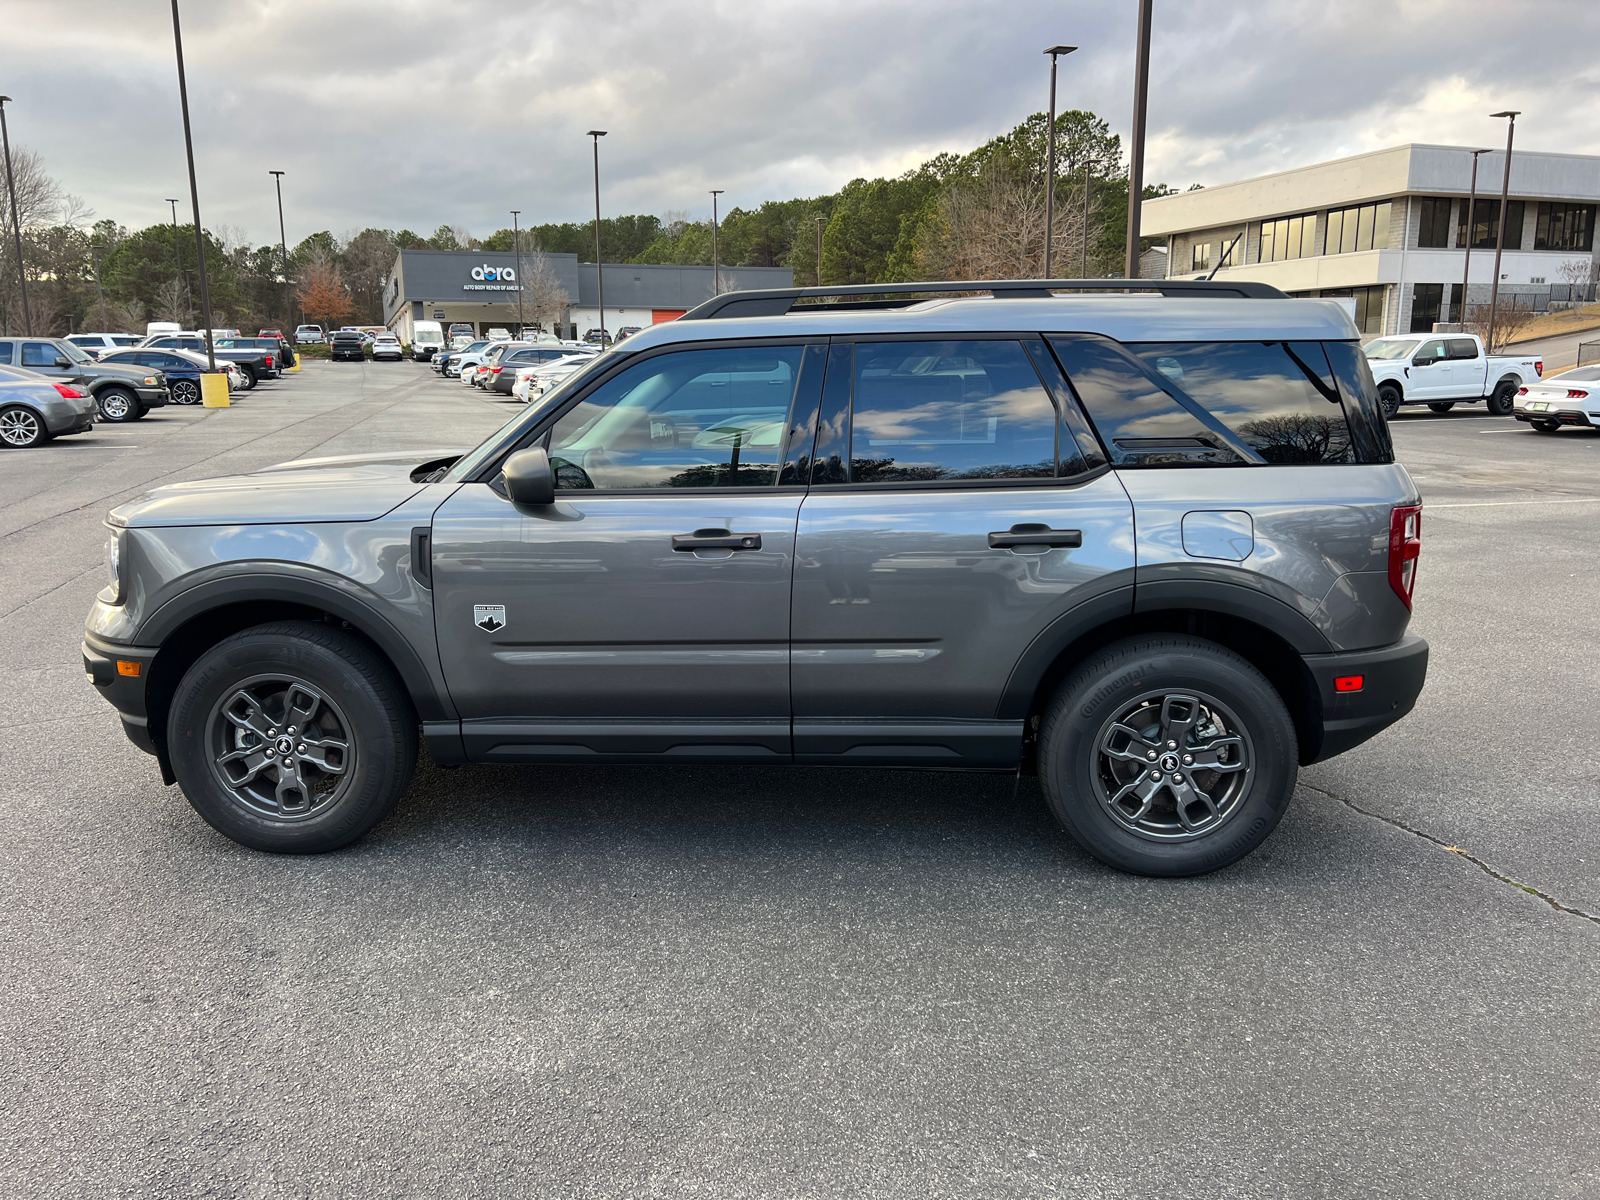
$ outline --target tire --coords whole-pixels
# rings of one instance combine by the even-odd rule
[[[1507,416],[1513,412],[1518,385],[1511,381],[1501,381],[1488,398],[1486,404],[1490,414],[1496,416]]]
[[[1455,402],[1433,402],[1428,404],[1428,408],[1435,413],[1447,413],[1455,406]]]
[[[20,404],[0,408],[0,446],[15,449],[35,448],[49,441],[51,436],[42,416],[32,409]]]
[[[1559,432],[1561,428],[1561,422],[1552,420],[1540,420],[1540,421],[1529,422],[1535,430],[1544,433],[1552,433]]]
[[[1098,860],[1135,875],[1181,878],[1221,869],[1250,853],[1268,837],[1283,816],[1297,779],[1298,749],[1294,725],[1279,695],[1263,675],[1242,657],[1212,642],[1189,636],[1131,638],[1098,652],[1063,683],[1041,719],[1038,773],[1051,810],[1075,841]],[[1205,752],[1224,769],[1211,771],[1182,761]]]
[[[178,379],[172,383],[170,388],[172,400],[179,405],[190,406],[199,405],[202,400],[200,386],[196,381],[189,379]]]
[[[124,423],[137,420],[142,414],[137,398],[130,390],[116,386],[103,389],[95,398],[101,419],[110,423]]]
[[[418,751],[417,718],[396,672],[362,641],[327,626],[305,622],[276,622],[236,633],[205,652],[178,684],[168,719],[168,743],[175,776],[194,809],[217,831],[249,848],[275,853],[324,853],[356,842],[393,810],[410,781]],[[290,774],[270,754],[284,753],[294,766]]]
[[[255,389],[258,383],[258,379],[253,367],[247,364],[241,364],[240,368],[243,379],[243,390],[247,391]]]
[[[1402,397],[1399,389],[1390,384],[1385,384],[1379,386],[1378,395],[1380,406],[1386,419],[1391,419],[1398,413]]]

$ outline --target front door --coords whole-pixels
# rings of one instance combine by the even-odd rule
[[[1131,500],[1114,474],[1101,471],[1098,446],[1077,419],[1058,370],[1042,343],[1016,338],[866,341],[832,347],[813,486],[802,507],[796,552],[792,678],[797,762],[1004,768],[1019,761],[1028,697],[1007,696],[1012,673],[1055,623],[1083,604],[1095,606],[1103,618],[1131,613],[1134,552]]]
[[[557,419],[547,441],[558,484],[556,505],[519,509],[487,483],[465,483],[435,514],[432,533],[436,623],[443,668],[461,717],[465,752],[476,761],[591,761],[662,762],[787,760],[791,754],[788,647],[794,532],[803,489],[777,486],[778,467],[805,348],[788,346],[753,350],[689,349],[649,357],[603,382]]]
[[[1408,399],[1429,400],[1452,395],[1452,367],[1444,338],[1430,338],[1421,343],[1415,352],[1410,366],[1406,394]]]

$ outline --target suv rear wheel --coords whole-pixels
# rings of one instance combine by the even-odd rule
[[[215,829],[245,846],[276,853],[318,853],[341,848],[359,839],[393,810],[409,782],[417,755],[417,721],[394,671],[361,641],[330,628],[306,622],[285,622],[255,627],[229,637],[203,654],[180,681],[168,720],[168,741],[175,775],[194,808]]]
[[[1067,832],[1091,855],[1125,871],[1146,876],[1190,876],[1216,870],[1249,854],[1271,833],[1284,813],[1297,777],[1297,744],[1291,716],[1271,684],[1247,660],[1213,643],[1188,637],[1133,639],[1113,645],[1090,659],[1062,685],[1040,723],[1039,774],[1050,807]]]

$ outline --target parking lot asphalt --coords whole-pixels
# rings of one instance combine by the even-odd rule
[[[1594,702],[1600,610],[1592,598],[1600,514],[1600,434],[1542,434],[1472,408],[1398,416],[1394,441],[1427,500],[1415,624],[1433,650],[1427,690],[1413,716],[1354,752],[1305,770],[1289,815],[1260,852],[1224,872],[1181,882],[1131,878],[1097,865],[1056,829],[1033,780],[905,772],[435,767],[425,761],[399,813],[350,851],[302,860],[253,854],[214,834],[123,735],[78,662],[82,618],[101,583],[104,511],[150,486],[316,455],[471,445],[516,411],[413,365],[313,363],[222,410],[176,409],[0,458],[0,909],[1,1194],[8,1196],[1109,1197],[1582,1197],[1600,1194],[1600,706]]]

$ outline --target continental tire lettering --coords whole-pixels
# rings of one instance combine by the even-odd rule
[[[1137,688],[1142,686],[1142,675],[1137,672],[1129,672],[1102,685],[1089,699],[1081,710],[1081,715],[1086,718],[1092,717],[1096,709],[1116,692],[1126,686]]]
[[[1212,850],[1200,856],[1199,862],[1210,863],[1235,857],[1247,850],[1253,837],[1266,823],[1266,818],[1258,817],[1241,836],[1219,849]]]

